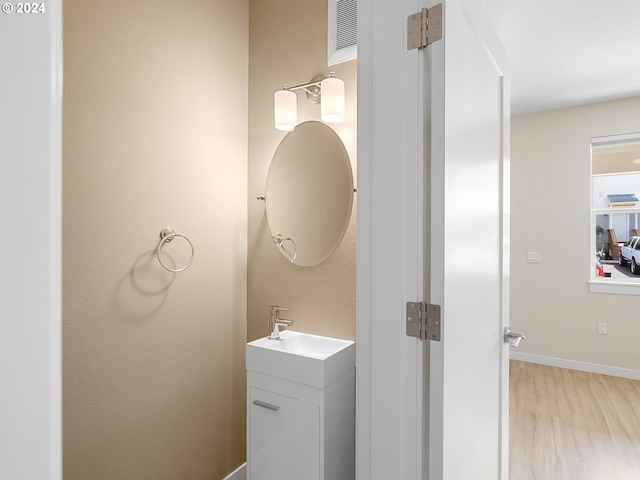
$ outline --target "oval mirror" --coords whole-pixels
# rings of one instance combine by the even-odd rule
[[[265,195],[267,219],[272,236],[281,253],[291,262],[301,266],[311,266],[319,264],[328,258],[340,244],[350,220],[354,191],[352,170],[347,151],[337,134],[325,124],[317,121],[308,121],[300,124],[285,136],[274,153],[268,172]]]

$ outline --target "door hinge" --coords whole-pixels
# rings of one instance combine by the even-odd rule
[[[407,336],[416,337],[423,340],[427,339],[434,341],[440,341],[441,337],[441,309],[440,305],[428,304],[425,302],[407,302],[406,311],[406,332]]]
[[[419,12],[409,16],[407,19],[407,46],[408,50],[417,48],[420,49],[425,47],[442,38],[443,31],[442,10],[442,4],[438,4],[428,9],[424,8]]]

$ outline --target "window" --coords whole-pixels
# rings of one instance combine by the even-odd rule
[[[592,292],[630,294],[640,295],[640,133],[593,138],[591,142],[591,233],[591,269],[590,288]]]

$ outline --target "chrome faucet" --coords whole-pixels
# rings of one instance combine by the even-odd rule
[[[288,308],[282,308],[278,306],[271,306],[271,325],[272,329],[271,333],[268,338],[271,339],[280,339],[279,325],[290,326],[294,323],[292,320],[284,319],[279,319],[279,311],[288,311]]]

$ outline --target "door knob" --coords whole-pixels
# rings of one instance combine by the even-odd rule
[[[504,327],[504,342],[507,343],[511,342],[511,347],[517,348],[519,344],[522,340],[526,338],[523,333],[514,332],[510,330],[509,326]]]

